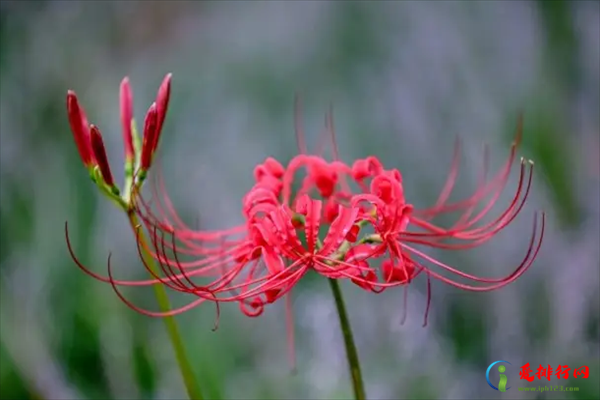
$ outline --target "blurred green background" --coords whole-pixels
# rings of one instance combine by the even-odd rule
[[[132,78],[136,117],[140,121],[165,73],[174,72],[170,109],[160,149],[160,160],[172,199],[188,222],[199,218],[206,228],[226,227],[241,221],[240,198],[251,185],[251,168],[269,155],[287,161],[294,153],[293,94],[300,91],[304,100],[304,119],[310,142],[315,143],[330,101],[334,104],[339,148],[345,161],[372,154],[403,172],[407,199],[424,207],[433,203],[441,189],[451,160],[453,139],[460,134],[465,144],[456,198],[471,194],[486,142],[490,145],[493,165],[500,166],[507,156],[519,110],[525,113],[525,140],[519,154],[536,161],[535,189],[522,215],[490,244],[468,253],[431,253],[464,270],[487,276],[505,275],[524,257],[534,209],[545,209],[548,215],[546,239],[537,262],[519,281],[499,291],[485,294],[464,293],[435,281],[430,326],[421,328],[426,293],[423,280],[411,285],[407,322],[402,325],[402,289],[375,296],[343,283],[370,399],[500,398],[485,382],[485,369],[495,360],[509,360],[509,386],[528,386],[518,379],[519,365],[590,366],[590,379],[550,382],[580,388],[579,392],[534,394],[508,390],[501,398],[600,398],[599,328],[600,10],[598,1],[411,2],[243,1],[196,2],[170,1],[4,1],[0,2],[0,132],[1,136],[0,251],[0,398],[5,399],[184,399],[185,392],[162,321],[135,314],[120,302],[109,287],[82,274],[69,259],[63,235],[64,220],[70,221],[76,253],[98,273],[104,273],[109,250],[120,278],[145,276],[125,217],[97,193],[80,162],[68,126],[65,103],[66,89],[75,89],[91,120],[101,126],[114,173],[122,159],[117,87],[123,75]],[[210,399],[350,398],[351,390],[340,332],[326,281],[308,278],[293,294],[299,373],[288,372],[283,306],[274,304],[258,319],[245,318],[233,304],[223,307],[220,329],[213,333],[214,307],[204,306],[178,317],[195,372]],[[151,288],[125,291],[137,304],[156,309]],[[516,175],[501,200],[509,201]]]

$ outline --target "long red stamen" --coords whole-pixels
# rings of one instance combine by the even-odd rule
[[[175,309],[168,311],[158,312],[146,310],[139,307],[135,305],[124,296],[119,289],[112,277],[111,255],[109,255],[108,264],[108,270],[109,280],[112,287],[114,291],[122,302],[130,308],[135,311],[141,314],[151,317],[155,317],[159,318],[170,317],[178,315],[187,311],[201,304],[207,300],[203,298],[197,299],[185,306]]]

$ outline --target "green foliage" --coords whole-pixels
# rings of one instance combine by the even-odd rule
[[[87,310],[81,310],[71,316],[72,320],[64,320],[64,334],[59,345],[57,357],[65,367],[67,378],[74,383],[91,398],[108,398],[110,394],[102,360],[99,333],[99,328],[94,321],[90,319]]]
[[[132,347],[134,370],[138,386],[143,397],[151,397],[156,389],[156,381],[157,369],[149,355],[151,350],[145,337],[146,336],[141,330],[134,327],[136,332],[134,336],[134,343]]]
[[[468,302],[466,296],[457,295],[449,300],[447,314],[444,319],[445,322],[442,331],[449,338],[453,344],[453,348],[456,359],[462,362],[480,366],[484,366],[490,360],[487,350],[488,327],[485,323],[485,318],[483,312],[485,306],[483,302],[476,303]]]
[[[532,346],[540,346],[545,344],[550,340],[549,335],[551,331],[551,313],[548,301],[549,295],[547,288],[543,282],[537,281],[532,283],[528,291],[529,292],[528,301],[522,305],[524,311],[521,316],[525,330]]]
[[[4,345],[0,344],[0,364],[3,368],[0,372],[0,399],[12,399],[35,400],[40,399],[34,392],[34,388],[30,386],[24,381],[22,376],[19,372],[7,353]]]

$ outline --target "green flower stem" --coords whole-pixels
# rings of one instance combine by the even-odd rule
[[[168,334],[174,349],[177,362],[190,400],[204,400],[199,386],[196,380],[189,360],[186,353],[176,320],[172,317],[165,317],[164,319]],[[161,311],[165,312],[170,310],[170,302],[165,289],[161,284],[156,284],[154,287],[156,297]],[[135,233],[144,243],[148,243],[143,231],[139,229],[139,222],[137,216],[132,212],[128,212],[129,221]],[[145,246],[141,246],[144,258],[148,266],[154,270],[152,271],[158,274],[156,265],[152,256],[145,250]]]
[[[355,400],[365,400],[366,398],[359,359],[350,324],[347,314],[345,304],[339,284],[337,280],[329,278],[329,282],[335,301],[340,323],[345,345],[347,359],[353,386],[354,396]]]

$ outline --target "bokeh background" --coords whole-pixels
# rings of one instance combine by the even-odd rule
[[[84,276],[69,259],[63,234],[64,220],[69,220],[77,255],[102,274],[110,251],[120,277],[145,277],[125,217],[96,192],[80,162],[68,125],[64,101],[67,89],[76,90],[90,118],[101,127],[115,174],[123,161],[118,108],[118,84],[125,74],[132,79],[137,120],[141,120],[165,72],[174,73],[171,101],[159,156],[172,198],[185,219],[214,229],[240,222],[240,198],[251,185],[251,168],[269,155],[287,161],[296,151],[293,129],[293,96],[297,91],[303,95],[305,127],[314,146],[329,105],[333,102],[339,146],[344,160],[374,154],[403,173],[407,198],[420,206],[432,205],[441,189],[450,164],[455,136],[465,139],[460,179],[454,199],[472,192],[486,143],[490,145],[493,166],[499,167],[507,156],[519,110],[525,113],[524,143],[518,154],[536,161],[534,191],[522,215],[490,244],[470,252],[432,254],[467,271],[498,276],[507,274],[524,255],[536,208],[548,212],[546,238],[538,261],[517,283],[493,293],[473,295],[435,282],[429,327],[421,328],[426,294],[424,280],[415,281],[410,290],[407,321],[402,325],[402,289],[374,295],[343,283],[370,399],[499,398],[484,380],[487,366],[497,359],[510,361],[509,386],[536,386],[547,381],[518,381],[519,365],[589,365],[590,379],[550,382],[581,389],[573,393],[525,393],[510,389],[501,398],[600,398],[599,350],[600,10],[598,1],[413,1],[360,2],[294,1],[166,2],[152,1],[1,1],[0,6],[1,255],[0,260],[0,398],[5,399],[98,399],[185,398],[185,392],[162,321],[137,315],[118,300],[110,287]],[[283,306],[274,304],[258,319],[245,318],[234,304],[223,306],[220,330],[212,332],[215,307],[205,306],[178,317],[194,369],[209,399],[294,398],[350,398],[351,391],[341,336],[327,281],[307,278],[293,294],[299,373],[289,374]],[[153,292],[149,289],[125,291],[137,304],[155,308]],[[501,200],[508,201],[516,182],[516,172]]]

